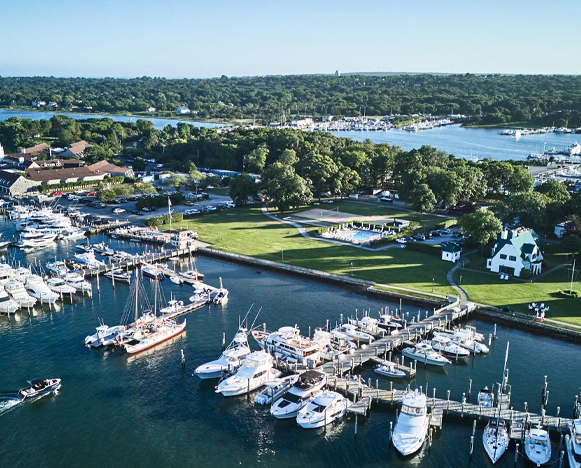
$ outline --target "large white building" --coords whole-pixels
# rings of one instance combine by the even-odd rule
[[[487,268],[494,272],[507,274],[513,276],[520,276],[522,270],[527,270],[535,274],[541,273],[543,256],[538,244],[538,235],[531,229],[518,228],[513,230],[503,230],[499,236],[492,250],[492,257],[487,260]]]

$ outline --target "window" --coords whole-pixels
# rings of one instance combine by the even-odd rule
[[[500,259],[505,260],[507,259],[507,255],[503,254],[500,254]]]
[[[509,261],[514,261],[512,262],[516,261],[516,257],[514,256],[510,256],[509,259]]]

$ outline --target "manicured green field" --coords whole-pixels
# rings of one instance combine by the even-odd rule
[[[567,298],[560,294],[560,290],[569,290],[570,284],[570,272],[566,266],[548,274],[533,282],[518,282],[512,278],[507,281],[501,280],[495,275],[491,275],[459,269],[454,273],[454,279],[464,289],[470,300],[477,302],[510,309],[525,313],[531,313],[527,306],[533,302],[542,303],[551,308],[546,316],[553,319],[581,326],[581,298],[573,299]],[[578,275],[573,284],[573,290],[581,290]]]
[[[376,252],[304,238],[296,228],[272,220],[264,216],[259,207],[233,209],[195,216],[180,223],[174,223],[174,227],[184,227],[197,231],[202,241],[210,243],[215,248],[222,250],[315,269],[359,278],[443,295],[454,294],[453,290],[446,281],[446,273],[450,268],[450,264],[437,257],[396,248]]]

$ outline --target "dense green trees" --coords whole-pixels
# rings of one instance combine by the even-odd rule
[[[232,200],[238,205],[242,205],[247,203],[249,198],[255,196],[258,192],[258,186],[252,178],[246,174],[242,174],[234,178],[230,183],[229,190],[229,194]]]
[[[280,162],[276,162],[266,169],[263,175],[263,185],[266,193],[276,207],[281,211],[285,211],[291,208],[305,204],[310,203],[312,199],[312,194],[305,180],[296,173],[293,166],[286,165]]]
[[[460,219],[458,224],[462,229],[464,235],[469,236],[473,242],[480,245],[484,245],[498,236],[502,229],[502,224],[499,219],[495,217],[494,213],[486,210],[477,210],[476,212],[464,215]]]
[[[302,75],[209,79],[171,79],[143,77],[132,79],[105,79],[33,77],[0,77],[0,104],[8,107],[13,100],[20,106],[30,106],[33,100],[56,101],[61,108],[93,112],[144,112],[150,105],[162,113],[173,113],[176,107],[186,104],[198,117],[228,119],[247,118],[265,122],[303,114],[319,116],[324,114],[358,116],[363,114],[374,115],[425,113],[438,114],[458,113],[472,114],[475,122],[485,124],[528,121],[561,126],[568,118],[571,125],[581,126],[581,77],[573,76],[439,75],[361,75],[344,76]],[[187,139],[187,126],[179,130],[182,139]]]

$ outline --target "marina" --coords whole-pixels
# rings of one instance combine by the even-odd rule
[[[403,305],[403,314],[400,305],[369,299],[352,292],[340,292],[338,288],[316,282],[293,279],[277,273],[265,272],[259,275],[249,268],[198,257],[196,269],[205,275],[203,284],[180,273],[193,271],[189,251],[173,251],[154,247],[141,261],[162,265],[172,259],[162,270],[167,278],[180,278],[180,282],[160,281],[166,298],[170,296],[175,305],[171,312],[176,318],[184,313],[198,311],[188,315],[185,333],[137,355],[121,354],[114,349],[90,350],[81,358],[89,369],[104,365],[108,376],[106,381],[119,378],[130,369],[136,369],[145,378],[146,362],[155,363],[155,372],[165,374],[163,388],[171,387],[173,379],[184,380],[185,387],[179,384],[180,395],[195,395],[195,401],[207,401],[214,393],[202,380],[192,374],[195,366],[219,357],[219,342],[225,343],[224,326],[213,323],[218,315],[236,328],[243,313],[241,307],[260,296],[262,309],[255,329],[288,325],[288,321],[276,315],[278,301],[270,288],[284,285],[289,290],[285,296],[293,311],[291,320],[313,337],[315,328],[322,325],[322,330],[348,324],[355,324],[374,334],[375,339],[369,343],[362,343],[338,361],[323,360],[316,369],[325,373],[329,394],[322,402],[333,404],[335,391],[348,402],[336,407],[340,410],[336,422],[329,421],[312,434],[334,434],[343,446],[352,447],[353,443],[364,446],[367,460],[375,459],[373,446],[379,441],[385,445],[389,440],[389,423],[396,424],[393,415],[397,411],[407,387],[425,392],[427,407],[431,414],[430,425],[438,433],[424,445],[429,452],[421,451],[413,458],[422,464],[425,456],[434,461],[442,456],[435,448],[459,432],[466,432],[466,461],[469,456],[468,426],[472,420],[485,421],[499,413],[493,409],[483,408],[474,403],[477,378],[470,369],[476,372],[489,360],[488,356],[474,355],[466,360],[454,360],[441,371],[401,356],[397,350],[428,338],[433,331],[450,329],[450,322],[468,321],[471,305],[453,304],[440,310],[427,311]],[[94,292],[79,302],[80,296],[76,295],[74,300],[59,300],[52,306],[35,307],[30,311],[22,310],[12,317],[0,319],[0,342],[6,339],[5,332],[12,329],[11,336],[25,324],[30,324],[39,332],[49,325],[48,318],[57,322],[73,320],[81,336],[98,326],[97,316],[110,325],[119,320],[122,305],[115,307],[108,306],[118,295],[124,304],[132,282],[105,280],[103,274],[113,267],[107,263],[104,268],[86,269],[85,275]],[[512,398],[513,411],[502,409],[501,416],[508,424],[528,417],[530,422],[542,422],[554,432],[569,422],[563,409],[558,422],[556,402],[544,413],[531,401],[527,416],[519,399]],[[276,419],[270,416],[267,405],[265,414],[257,416],[246,415],[242,426],[245,432],[252,433],[251,423],[271,428],[274,446],[284,453],[289,440],[274,427]],[[221,278],[230,292],[230,300],[220,307],[207,301],[194,306],[187,297],[204,286],[216,294],[218,289]],[[55,244],[53,249],[30,254],[18,253],[34,264],[44,264],[59,257],[66,258],[73,255],[72,245]],[[49,371],[63,379],[60,395],[43,398],[44,404],[52,401],[58,405],[66,404],[63,397],[75,398],[70,392],[80,385],[70,380],[70,371],[59,365]],[[388,359],[407,375],[402,379],[390,379],[374,373],[373,366]],[[337,294],[343,296],[343,302],[353,305],[338,315],[329,309],[326,296],[321,296],[322,291],[332,291],[335,303]],[[109,237],[107,244],[112,251],[124,250],[129,253],[144,249],[143,245]],[[237,408],[245,414],[254,406],[254,392],[250,402],[243,397],[228,398],[227,408]],[[375,318],[389,315],[401,326],[391,328],[375,328]],[[120,261],[112,265],[133,277],[138,263]],[[0,429],[4,423],[32,406],[25,406],[0,416]],[[284,371],[305,371],[308,367],[308,361],[302,369],[275,359],[275,364]],[[485,340],[494,333],[490,324],[475,323]],[[64,347],[62,352],[69,352],[82,346],[83,338],[77,337]],[[295,444],[303,446],[306,440],[297,433],[302,428],[293,419]],[[304,299],[309,303],[308,311],[316,311],[314,318],[299,311]],[[348,466],[350,457],[343,448],[340,452],[340,466]],[[382,448],[382,458],[394,457],[395,448]],[[310,416],[304,417],[304,427],[315,427],[318,423]],[[90,245],[98,245],[104,237],[97,235],[90,238]],[[464,376],[460,392],[454,374],[458,372]],[[191,330],[213,328],[214,332],[199,335]],[[499,463],[512,458],[515,443]],[[474,380],[472,395],[467,392],[466,380]],[[483,386],[494,381],[494,375],[477,383]],[[145,280],[144,287],[151,290],[156,281]],[[498,348],[496,343],[492,343],[490,356],[494,357]],[[497,341],[508,330],[499,327]],[[280,455],[269,454],[266,459],[281,460]],[[556,390],[559,403],[562,390],[551,387],[551,393]],[[117,362],[123,366],[114,371],[110,366]],[[405,467],[406,461],[399,462],[396,457],[392,462]],[[89,315],[81,318],[80,310],[90,311]],[[320,442],[311,447],[321,452]],[[132,378],[128,383],[132,386],[139,383]],[[122,418],[115,426],[122,427],[124,423]],[[9,357],[0,352],[0,360]],[[235,334],[227,333],[229,340]],[[186,311],[180,307],[193,307]],[[258,348],[253,341],[252,349]],[[499,369],[494,365],[494,374]],[[450,376],[448,368],[454,370]],[[184,367],[178,365],[181,359]],[[556,378],[552,375],[549,382]]]

